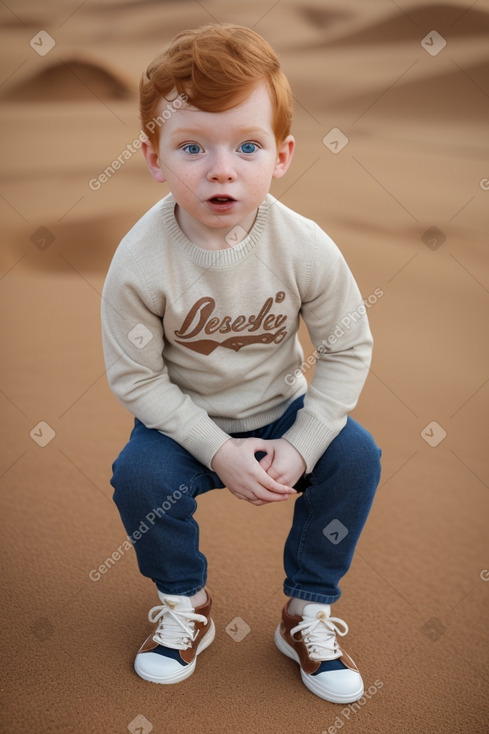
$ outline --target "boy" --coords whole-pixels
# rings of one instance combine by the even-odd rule
[[[336,637],[349,631],[345,622],[331,615],[330,605],[341,595],[338,583],[350,566],[356,543],[367,517],[380,476],[379,450],[368,433],[347,415],[356,404],[369,368],[372,340],[359,290],[343,258],[331,239],[313,222],[287,208],[268,194],[271,180],[286,174],[296,144],[290,133],[292,111],[291,92],[274,51],[258,34],[244,27],[215,25],[177,34],[167,50],[150,65],[140,84],[140,111],[146,140],[141,147],[153,179],[168,183],[171,193],[147,212],[122,241],[111,264],[103,292],[103,340],[109,383],[119,399],[135,416],[135,426],[113,469],[114,499],[136,551],[140,572],[155,581],[160,602],[148,615],[156,627],[136,655],[135,670],[143,679],[169,685],[192,675],[198,655],[214,640],[210,595],[205,590],[207,563],[198,546],[198,526],[193,518],[198,494],[221,487],[257,506],[286,500],[296,494],[293,524],[284,549],[286,604],[274,638],[279,650],[299,663],[304,684],[320,698],[339,703],[351,702],[363,696],[363,681],[353,661],[339,646]],[[300,368],[304,357],[297,336],[300,314],[318,351],[315,375],[309,389]],[[339,323],[347,317],[349,324],[337,337]]]

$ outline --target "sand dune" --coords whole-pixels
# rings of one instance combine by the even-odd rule
[[[23,270],[28,271],[36,271],[41,275],[49,272],[60,275],[65,275],[71,270],[84,276],[94,274],[104,277],[110,264],[116,245],[134,223],[138,215],[130,210],[116,214],[108,213],[100,216],[86,217],[80,219],[74,218],[68,222],[47,222],[33,232],[31,226],[6,231],[7,241],[1,251],[0,266],[3,273],[23,257]]]
[[[489,268],[487,256],[489,76],[487,2],[400,0],[92,0],[6,2],[0,4],[2,178],[1,185],[0,312],[3,324],[0,372],[0,513],[2,518],[4,729],[11,734],[113,734],[130,731],[193,734],[314,734],[343,731],[347,734],[486,733],[489,714],[487,520],[489,513],[487,445]],[[354,415],[373,434],[383,451],[383,474],[379,491],[335,611],[351,628],[343,644],[360,666],[369,695],[356,707],[321,702],[302,686],[297,666],[274,649],[273,636],[283,601],[282,547],[290,526],[293,504],[261,508],[238,502],[225,490],[198,499],[202,550],[208,557],[217,641],[199,658],[196,673],[185,683],[166,687],[143,683],[132,670],[133,656],[146,635],[147,612],[157,600],[152,583],[140,575],[131,549],[96,583],[88,575],[115,552],[125,538],[109,484],[111,464],[127,439],[133,420],[108,389],[100,341],[100,292],[114,249],[138,217],[167,192],[149,177],[139,150],[99,189],[89,187],[139,133],[135,88],[142,69],[176,32],[214,20],[253,26],[277,48],[298,102],[294,125],[297,148],[290,172],[272,187],[286,205],[317,220],[342,249],[365,297],[380,288],[384,295],[368,310],[375,343],[372,368]],[[420,48],[420,39],[434,28],[448,38],[448,48],[433,59]],[[57,47],[42,59],[28,43],[43,28],[53,35]],[[342,151],[328,150],[322,136],[337,126],[350,138]],[[228,633],[239,617],[251,628],[239,643]],[[45,447],[37,442],[42,421],[56,434]],[[314,348],[303,328],[299,334],[307,355]]]
[[[6,30],[18,30],[19,26],[19,19],[12,15],[7,15],[7,14],[0,18],[0,28]],[[38,16],[26,16],[22,18],[23,27],[34,28],[42,28],[43,22],[42,17]]]
[[[340,109],[352,111],[352,118],[357,110],[361,112],[369,108],[371,103],[379,99],[371,113],[375,116],[386,116],[399,119],[412,120],[421,123],[425,121],[463,121],[470,125],[472,121],[476,126],[479,116],[489,116],[489,59],[459,68],[453,62],[451,70],[419,77],[415,67],[410,75],[392,87],[384,97],[385,86],[379,86],[375,92],[372,88],[366,93],[354,94],[348,99],[339,100],[337,104]]]
[[[351,11],[343,10],[338,7],[325,9],[318,7],[304,5],[298,8],[298,14],[313,26],[319,28],[327,30],[338,21],[342,21],[351,17]]]
[[[99,9],[103,11],[110,10],[114,10],[118,12],[129,10],[138,10],[148,8],[153,9],[162,5],[176,5],[177,3],[181,6],[185,5],[192,6],[195,0],[113,0],[113,2],[101,2],[97,7],[97,12]]]
[[[53,253],[60,255],[62,260],[68,262],[75,271],[82,273],[98,273],[102,275],[107,272],[115,247],[124,234],[134,224],[135,214],[131,212],[120,212],[116,218],[113,214],[87,219],[75,220],[68,223],[60,223],[51,227],[52,231],[56,238],[56,245],[53,249]],[[55,266],[56,258],[42,259],[42,267],[50,270]]]
[[[390,45],[400,43],[413,43],[413,37],[421,39],[432,30],[436,30],[442,35],[452,40],[470,37],[483,39],[489,35],[489,12],[476,8],[467,8],[463,6],[433,5],[423,7],[413,8],[406,12],[392,12],[386,17],[381,15],[373,22],[369,20],[368,13],[361,27],[333,36],[328,35],[322,40],[307,46],[308,52],[314,48],[333,49],[339,47],[370,45]],[[303,17],[328,31],[334,31],[334,21],[339,17],[322,10],[302,8],[300,12]],[[348,17],[346,12],[343,17]]]
[[[11,87],[4,95],[4,99],[13,102],[31,102],[36,101],[42,103],[57,101],[78,102],[85,102],[96,97],[107,99],[120,100],[131,96],[135,91],[134,85],[119,72],[111,69],[106,65],[73,57],[66,60],[60,60],[35,73],[30,77]]]

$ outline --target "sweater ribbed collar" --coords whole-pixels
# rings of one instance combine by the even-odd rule
[[[162,200],[162,215],[166,228],[176,243],[195,264],[207,268],[228,268],[237,264],[251,253],[260,239],[267,220],[268,211],[272,198],[269,194],[259,207],[253,227],[245,238],[237,244],[222,250],[209,250],[199,247],[190,241],[180,228],[175,216],[175,199],[171,193]]]

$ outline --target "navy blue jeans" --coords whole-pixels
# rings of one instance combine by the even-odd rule
[[[199,547],[199,528],[193,516],[197,506],[196,497],[212,489],[224,486],[218,475],[207,468],[176,442],[156,430],[146,428],[137,418],[129,441],[113,464],[114,499],[129,537],[134,544],[140,572],[152,579],[162,593],[191,596],[206,585],[207,562]],[[299,491],[295,503],[292,526],[284,547],[285,595],[313,602],[332,603],[340,597],[339,582],[350,566],[356,545],[367,518],[380,477],[380,451],[369,433],[349,417],[346,426],[332,442],[311,472],[300,479],[295,488]],[[303,403],[303,396],[292,403],[282,417],[273,423],[253,431],[231,435],[235,437],[258,436],[265,439],[279,439],[294,422],[296,414]]]

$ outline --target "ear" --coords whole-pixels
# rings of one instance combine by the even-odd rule
[[[273,175],[272,173],[273,178],[281,178],[287,171],[291,162],[295,148],[295,140],[293,136],[289,134],[277,148],[277,160]]]
[[[152,177],[157,181],[162,183],[166,181],[166,179],[161,168],[158,154],[154,150],[150,141],[143,141],[141,148],[149,171]]]

